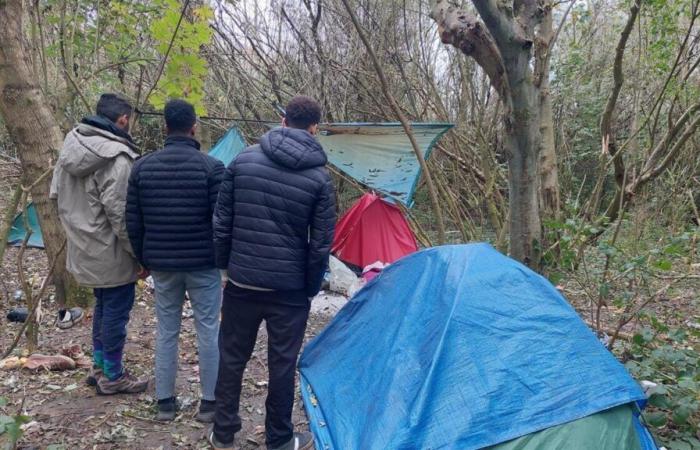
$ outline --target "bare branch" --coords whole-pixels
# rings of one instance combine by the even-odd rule
[[[457,9],[443,0],[433,1],[430,17],[438,23],[438,31],[442,42],[456,47],[466,55],[471,56],[479,64],[489,77],[491,83],[501,96],[505,98],[508,84],[503,59],[494,39],[488,29],[477,18],[462,10]]]

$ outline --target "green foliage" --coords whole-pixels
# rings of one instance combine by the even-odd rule
[[[30,418],[21,414],[13,415],[8,415],[2,411],[2,408],[6,407],[8,403],[6,398],[0,396],[0,444],[3,444],[3,449],[14,449],[22,434],[21,426],[24,424],[29,422]]]
[[[626,351],[631,356],[625,365],[638,380],[648,380],[658,384],[649,391],[649,406],[644,415],[646,422],[657,430],[654,434],[661,437],[668,449],[681,448],[700,448],[700,442],[696,437],[700,420],[700,353],[690,344],[688,333],[681,329],[670,329],[658,321],[652,319],[652,326],[636,334]]]
[[[168,53],[167,64],[158,85],[158,89],[154,92],[150,100],[157,109],[161,109],[169,98],[183,98],[194,104],[199,115],[206,112],[204,101],[204,88],[208,70],[207,62],[201,55],[201,49],[210,43],[212,35],[208,22],[213,18],[213,11],[207,6],[196,7],[180,21],[181,9],[181,3],[176,0],[156,0],[155,5],[164,13],[150,25],[150,34],[156,43],[156,49],[163,58]]]

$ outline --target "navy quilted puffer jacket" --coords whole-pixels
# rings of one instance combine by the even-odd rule
[[[148,269],[158,271],[191,271],[215,268],[213,241],[212,217],[224,168],[220,161],[201,152],[199,143],[194,139],[183,136],[169,136],[166,140],[164,149],[152,153],[138,160],[131,171],[128,188],[126,213],[127,229],[133,249],[140,263]]]
[[[214,237],[217,267],[228,270],[229,278],[236,283],[273,290],[305,290],[308,297],[318,294],[327,265],[336,220],[335,199],[332,181],[326,167],[327,157],[318,141],[309,133],[303,130],[288,128],[277,128],[265,134],[259,144],[246,149],[229,166],[225,172],[214,216]]]

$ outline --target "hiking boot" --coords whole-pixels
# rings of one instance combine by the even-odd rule
[[[97,386],[99,380],[104,377],[103,370],[99,367],[93,366],[90,371],[85,381],[87,385],[93,387]]]
[[[111,381],[106,377],[104,376],[98,380],[96,387],[97,394],[102,395],[112,395],[122,393],[142,393],[148,388],[148,380],[141,380],[129,374],[125,369],[123,373],[118,379]]]
[[[215,415],[216,409],[216,401],[206,400],[202,399],[200,403],[199,411],[195,418],[198,421],[204,423],[213,423]]]
[[[177,402],[176,397],[172,397],[164,399],[158,400],[158,412],[155,420],[162,421],[172,421],[175,419],[177,412],[179,408]]]
[[[268,447],[268,450],[310,450],[314,449],[314,442],[313,437],[311,433],[305,432],[300,433],[294,433],[293,438],[286,443],[278,447]]]
[[[207,432],[207,440],[214,450],[239,450],[235,445],[235,437],[233,442],[229,444],[224,444],[217,441],[214,434],[213,427]]]

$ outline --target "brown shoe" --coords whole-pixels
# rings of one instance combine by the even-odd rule
[[[129,374],[125,369],[123,373],[117,380],[111,381],[106,377],[103,377],[98,380],[96,387],[97,394],[102,395],[112,395],[122,393],[127,393],[131,394],[144,392],[148,386],[148,380],[141,380]]]
[[[85,381],[88,386],[97,386],[99,380],[104,377],[103,371],[102,368],[93,366],[90,371]]]

